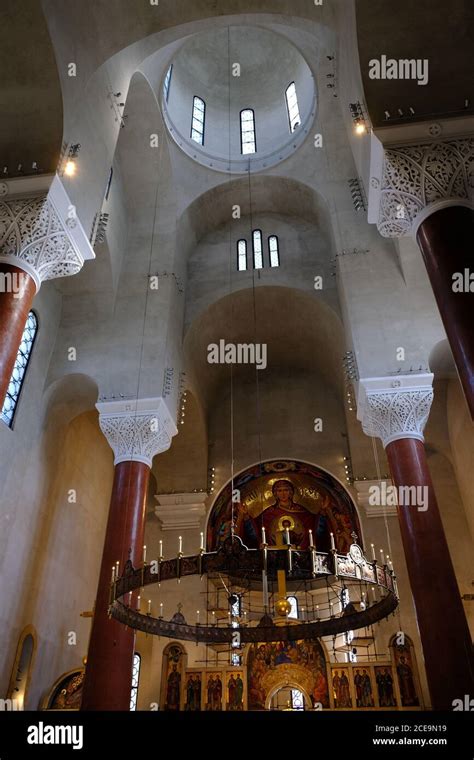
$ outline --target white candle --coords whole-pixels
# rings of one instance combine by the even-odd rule
[[[161,602],[160,605],[160,617],[163,617],[163,602]]]
[[[181,555],[182,551],[182,536],[179,536],[179,552]]]
[[[119,575],[119,561],[117,561],[116,564],[116,579],[118,579]]]
[[[115,566],[112,566],[112,575],[111,579],[112,585],[115,581]]]
[[[381,560],[381,564],[383,567],[384,563],[384,553],[382,549],[380,549]]]
[[[331,545],[331,550],[335,550],[335,546],[334,535],[331,531],[330,535]]]
[[[290,545],[290,538],[289,529],[287,528],[285,528],[285,540],[287,545]]]
[[[137,610],[140,611],[140,606],[141,598],[140,594],[137,599]]]
[[[151,613],[151,601],[149,598],[148,603],[148,613]]]
[[[132,593],[130,590],[129,595],[129,606],[131,605],[132,597]]]
[[[146,562],[146,545],[144,545],[143,548],[143,564],[147,563]]]
[[[204,534],[202,531],[200,534],[200,547],[201,551],[204,550]]]
[[[372,587],[373,598],[375,602],[376,600],[376,592],[375,587]]]
[[[386,563],[389,568],[391,568],[391,563],[389,555],[386,555]]]
[[[310,548],[314,548],[313,536],[313,532],[310,528],[309,531],[309,544]]]
[[[196,613],[197,617],[197,622],[199,625],[200,616],[200,612],[198,609]]]
[[[159,542],[159,559],[163,559],[163,542],[161,539]]]
[[[319,605],[316,605],[316,618],[319,619]]]
[[[374,544],[372,543],[371,542],[372,555],[372,559],[375,560],[376,560],[376,556]]]
[[[261,532],[262,534],[262,543],[265,544],[266,544],[266,536],[265,527],[262,526]]]

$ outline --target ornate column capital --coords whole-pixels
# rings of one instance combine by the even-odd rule
[[[357,417],[362,423],[363,430],[368,436],[381,438],[384,448],[393,441],[406,438],[412,438],[424,441],[423,433],[429,414],[433,397],[433,391],[432,387],[433,377],[431,373],[415,375],[360,379],[357,406]]]
[[[94,253],[80,222],[59,177],[55,176],[47,190],[32,193],[31,183],[21,180],[2,183],[2,197],[0,201],[0,262],[15,265],[27,272],[33,279],[38,291],[43,281],[76,274],[81,270],[85,260],[94,258]]]
[[[162,398],[110,401],[102,402],[95,404],[100,416],[99,423],[102,431],[114,452],[115,457],[114,461],[115,465],[125,461],[136,461],[141,462],[151,467],[153,457],[169,448],[174,435],[178,432],[166,404]]]
[[[395,146],[383,149],[380,144],[374,148],[371,165],[369,205],[369,221],[376,223],[379,231],[383,237],[400,237],[410,235],[416,236],[417,229],[423,220],[437,210],[452,205],[464,205],[474,209],[474,138],[439,140],[423,144]]]

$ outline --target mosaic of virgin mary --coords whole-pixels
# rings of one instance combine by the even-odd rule
[[[295,548],[304,550],[310,546],[310,530],[317,551],[329,552],[331,545],[330,534],[333,533],[337,549],[341,553],[347,552],[353,540],[351,533],[358,532],[358,523],[355,509],[347,492],[336,479],[326,472],[306,463],[277,461],[261,463],[237,475],[232,485],[240,500],[232,502],[230,484],[223,489],[217,498],[208,522],[207,542],[208,550],[217,550],[232,533],[238,536],[248,548],[257,548],[261,545],[263,527],[267,544],[271,546],[288,542]]]

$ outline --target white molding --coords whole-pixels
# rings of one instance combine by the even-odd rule
[[[380,480],[370,480],[354,481],[353,485],[357,493],[357,500],[358,506],[364,509],[366,517],[370,519],[384,516],[391,517],[397,516],[397,510],[396,506],[370,505],[369,500],[370,495],[369,491],[372,486],[379,486],[383,483],[385,483],[387,487],[392,485],[391,479],[386,479],[384,478]]]
[[[206,514],[206,500],[209,495],[205,492],[192,492],[190,493],[166,494],[158,494],[154,497],[158,501],[154,511],[161,524],[162,531],[181,530],[194,530],[199,529]]]
[[[68,215],[70,207],[74,206],[69,197],[59,176],[55,175],[48,193],[48,198],[52,204],[67,230],[70,242],[74,247],[78,254],[84,261],[95,259],[95,254],[77,214],[72,221]],[[74,224],[70,223],[74,220]]]

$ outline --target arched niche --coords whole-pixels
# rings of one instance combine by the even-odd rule
[[[75,668],[64,673],[57,679],[43,697],[40,704],[40,710],[79,710],[81,705],[83,684],[84,682],[85,668]]]
[[[310,528],[317,548],[321,551],[329,551],[331,547],[330,533],[334,535],[335,546],[340,553],[346,553],[353,542],[352,533],[361,536],[360,524],[355,506],[349,493],[335,477],[325,470],[309,463],[289,460],[271,460],[256,464],[236,474],[218,494],[208,517],[207,530],[207,551],[217,550],[230,535],[233,521],[235,532],[249,548],[257,548],[261,543],[262,529],[266,530],[266,540],[271,546],[274,533],[287,517],[294,546],[308,547]],[[287,484],[285,493],[281,489],[283,484]]]
[[[179,642],[170,642],[163,650],[162,667],[160,709],[165,711],[174,712],[180,711],[181,707],[183,689],[185,688],[185,673],[187,662],[187,655],[185,647]]]
[[[24,710],[26,705],[28,692],[37,648],[37,633],[35,629],[32,625],[28,625],[23,630],[20,635],[11,674],[10,681],[7,693],[7,699],[12,701],[13,709]]]
[[[273,695],[281,689],[287,687],[298,689],[305,695],[308,705],[326,708],[330,707],[327,661],[322,643],[318,640],[309,641],[256,643],[249,648],[247,660],[248,710],[269,709]]]
[[[419,707],[421,703],[421,690],[415,653],[413,643],[411,639],[408,635],[398,632],[391,637],[389,646],[390,646],[391,655],[397,679],[400,696],[400,702],[402,707],[410,708]]]

